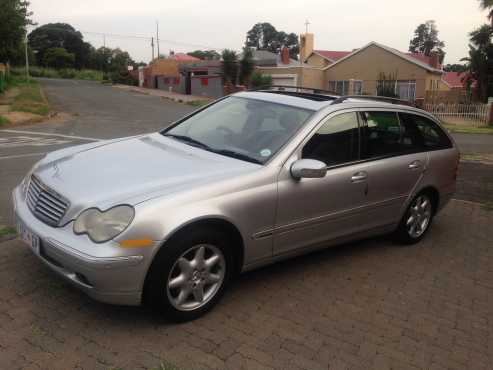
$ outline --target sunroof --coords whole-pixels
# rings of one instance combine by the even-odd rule
[[[298,97],[315,101],[331,101],[335,100],[340,97],[336,96],[326,95],[313,93],[309,93],[293,91],[283,90],[261,90],[259,91],[264,92],[276,94],[287,95],[291,96]]]

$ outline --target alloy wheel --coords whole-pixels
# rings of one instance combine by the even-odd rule
[[[419,238],[426,230],[430,222],[432,215],[432,207],[431,202],[428,196],[424,195],[421,195],[417,197],[409,208],[408,217],[406,221],[406,228],[409,235],[413,238]]]
[[[195,310],[203,306],[214,297],[224,282],[226,269],[226,264],[224,256],[220,249],[212,245],[205,244],[201,244],[192,247],[183,253],[175,262],[168,277],[166,286],[167,294],[171,304],[178,310],[183,311],[190,311]]]

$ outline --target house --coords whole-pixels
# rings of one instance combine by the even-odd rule
[[[263,72],[274,76],[290,74],[294,85],[329,90],[342,95],[377,94],[383,86],[389,87],[389,82],[395,95],[403,99],[411,100],[424,99],[426,90],[439,90],[443,73],[437,53],[430,56],[416,53],[405,53],[393,48],[375,42],[371,42],[360,48],[349,51],[342,51],[320,50],[314,48],[314,38],[313,34],[308,33],[300,36],[300,60],[297,67],[285,68],[278,66],[274,69],[263,69]]]
[[[287,48],[283,48],[279,55],[263,50],[254,50],[254,55],[255,69],[263,74],[270,75],[274,85],[285,86],[308,86],[323,89],[323,84],[321,78],[320,68],[315,67],[311,65],[290,58],[289,51]]]
[[[190,95],[211,97],[215,98],[223,96],[223,91],[221,69],[221,61],[213,60],[209,60],[203,61],[199,59],[195,60],[190,60],[187,58],[180,58],[177,70],[175,70],[173,75],[165,74],[157,76],[157,88],[164,90]]]

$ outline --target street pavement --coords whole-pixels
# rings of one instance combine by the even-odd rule
[[[211,313],[196,321],[179,325],[170,324],[157,315],[143,308],[118,307],[97,303],[62,281],[33,256],[27,247],[15,239],[0,243],[0,369],[159,369],[161,364],[174,364],[183,369],[273,369],[314,370],[319,369],[488,370],[493,362],[493,251],[493,212],[486,202],[492,196],[493,166],[485,164],[462,163],[456,197],[435,220],[432,230],[422,242],[413,247],[401,247],[385,237],[345,245],[276,264],[241,276],[226,293],[224,298]],[[105,139],[155,131],[194,109],[189,106],[92,82],[65,80],[42,80],[46,95],[54,108],[72,114],[64,123],[45,123],[0,130],[0,224],[10,224],[10,191],[43,154],[63,147]],[[456,139],[463,152],[493,153],[493,137],[457,135]]]

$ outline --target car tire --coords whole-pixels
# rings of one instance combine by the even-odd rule
[[[233,265],[233,257],[230,240],[228,235],[214,228],[198,227],[180,232],[162,246],[152,262],[145,284],[144,295],[145,302],[157,309],[170,321],[181,322],[193,320],[203,315],[213,307],[220,299],[232,275]]]
[[[430,228],[435,212],[435,205],[432,197],[429,192],[421,192],[413,198],[403,216],[395,233],[397,240],[404,244],[415,244],[422,240]]]

